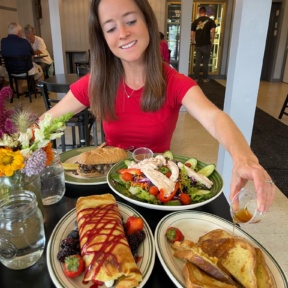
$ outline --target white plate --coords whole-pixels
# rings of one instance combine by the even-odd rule
[[[107,183],[107,174],[96,177],[91,177],[91,178],[73,174],[73,172],[71,171],[66,171],[64,172],[65,178],[65,182],[70,184],[79,185],[99,185]],[[75,163],[77,160],[77,156],[82,153],[85,152],[89,151],[96,148],[95,146],[92,147],[90,146],[86,147],[83,147],[67,151],[60,154],[60,159],[62,163],[66,162],[67,163]]]
[[[80,276],[74,279],[68,278],[64,275],[63,268],[64,265],[57,259],[57,254],[60,249],[61,240],[65,239],[70,232],[77,227],[76,224],[76,210],[75,208],[70,211],[62,218],[54,229],[49,240],[47,248],[47,263],[50,276],[54,284],[58,288],[78,288],[82,287],[89,288],[93,283],[83,284],[83,277]],[[153,235],[146,220],[135,210],[127,205],[119,202],[117,203],[124,221],[131,215],[135,215],[141,217],[144,221],[144,230],[146,234],[146,237],[143,243],[139,246],[138,254],[141,258],[137,265],[143,275],[143,279],[140,285],[142,288],[149,278],[154,266],[155,258],[155,247]],[[107,286],[99,286],[99,288],[106,287]]]
[[[174,212],[164,217],[158,224],[155,231],[155,242],[157,254],[164,269],[170,278],[177,287],[181,288],[185,287],[185,281],[182,272],[183,261],[174,257],[173,255],[173,251],[165,237],[166,230],[171,226],[179,228],[187,239],[197,242],[199,237],[212,230],[220,228],[229,232],[233,232],[233,224],[226,220],[217,216],[203,212],[193,211],[184,211],[180,212]],[[264,247],[248,234],[239,228],[235,226],[235,235],[240,236],[246,239],[255,247],[259,247],[262,251],[267,265],[270,270],[277,288],[287,288],[288,286],[287,280],[281,268],[273,257]]]
[[[112,174],[118,173],[118,170],[127,167],[124,162],[125,161],[120,161],[113,166],[109,171],[107,177],[107,182],[110,188],[119,196],[127,201],[132,203],[136,205],[152,209],[170,211],[174,211],[192,209],[202,206],[214,200],[219,196],[220,196],[223,190],[223,180],[221,176],[216,169],[209,178],[213,183],[211,190],[214,196],[204,201],[198,203],[194,203],[189,205],[174,205],[176,206],[150,204],[150,203],[143,202],[134,198],[131,198],[125,194],[117,190],[114,182],[111,177]],[[190,158],[184,156],[174,155],[174,159],[183,163]],[[198,160],[197,165],[198,169],[200,169],[207,165],[207,164]]]
[[[78,185],[97,185],[106,184],[107,182],[107,173],[100,176],[92,177],[85,177],[78,175],[73,174],[73,171],[66,171],[64,172],[65,178],[65,182],[69,184]],[[78,155],[84,152],[85,152],[98,148],[95,146],[86,146],[88,147],[83,147],[67,151],[60,154],[60,159],[62,163],[75,163],[77,160]],[[131,154],[132,153],[128,151],[128,158]]]

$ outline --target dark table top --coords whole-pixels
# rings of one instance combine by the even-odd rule
[[[39,83],[50,84],[56,84],[61,85],[65,84],[69,85],[73,83],[79,79],[80,77],[76,74],[57,74],[55,75],[50,77],[44,80],[39,81]]]
[[[115,197],[117,201],[128,204],[140,213],[147,221],[153,233],[158,223],[163,217],[172,212],[144,208],[130,203],[121,198],[110,190],[109,186],[105,184],[100,185],[80,186],[66,184],[66,191],[65,195],[59,203],[49,206],[44,206],[45,229],[46,239],[46,248],[52,231],[60,219],[69,211],[74,208],[78,197],[96,194],[112,193]],[[46,249],[38,262],[31,267],[23,270],[11,270],[0,264],[0,287],[3,288],[54,288],[55,287],[49,275],[46,260]],[[151,275],[144,287],[157,288],[163,287],[167,288],[175,286],[164,270],[156,254],[155,264]],[[192,210],[195,210],[210,213],[231,221],[228,202],[222,193],[218,198],[207,204]],[[86,288],[90,288],[88,284]]]

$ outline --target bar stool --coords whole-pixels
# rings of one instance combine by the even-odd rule
[[[278,119],[281,119],[283,115],[284,114],[288,116],[288,112],[285,112],[285,109],[288,108],[288,93],[286,97],[286,98],[283,104],[282,108],[278,117]]]

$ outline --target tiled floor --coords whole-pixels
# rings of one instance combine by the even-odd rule
[[[246,227],[241,227],[257,240],[273,255],[280,265],[288,279],[287,243],[288,235],[288,200],[279,189],[276,189],[276,194],[274,202],[268,213],[262,222],[257,224],[252,224]],[[176,154],[188,156],[194,156],[207,163],[217,163],[218,143],[186,112],[181,112],[178,120],[177,127],[172,140],[171,150]],[[257,106],[274,117],[277,118],[286,96],[288,92],[288,84],[282,83],[277,83],[261,82],[258,97]],[[21,102],[25,106],[31,107],[33,111],[41,115],[45,110],[43,100],[38,95],[37,99],[33,99],[33,103],[31,105],[28,98],[14,99],[14,105]],[[288,116],[284,116],[280,121],[288,126]],[[225,81],[219,80],[221,84],[225,85]]]

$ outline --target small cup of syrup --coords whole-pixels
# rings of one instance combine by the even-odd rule
[[[265,213],[258,211],[257,206],[257,200],[256,193],[247,189],[243,188],[234,197],[231,203],[230,209],[231,215],[232,218],[234,223],[244,224],[248,224],[260,222],[263,217],[264,217]]]
[[[135,149],[132,154],[132,156],[135,162],[139,162],[145,159],[152,158],[153,156],[153,151],[151,149],[144,147],[140,147],[136,149]]]

